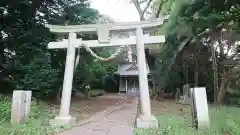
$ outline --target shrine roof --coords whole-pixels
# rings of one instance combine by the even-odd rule
[[[121,76],[137,76],[138,74],[138,68],[136,63],[129,63],[127,64],[120,64],[118,65],[118,69],[115,73],[120,75]],[[145,64],[147,65],[147,72],[149,75],[150,71],[148,65],[149,64]]]

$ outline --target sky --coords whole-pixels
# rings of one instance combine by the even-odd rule
[[[139,17],[138,13],[133,4],[128,1],[130,0],[90,0],[91,2],[91,7],[96,9],[101,13],[99,14],[103,14],[107,15],[116,21],[120,22],[124,22],[139,21]]]

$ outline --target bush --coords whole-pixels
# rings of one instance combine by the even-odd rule
[[[113,77],[115,76],[111,76],[107,75],[108,76],[104,76],[102,79],[102,85],[104,90],[109,93],[117,93],[119,91],[118,88],[118,80]]]
[[[15,76],[14,82],[16,85],[16,89],[19,89],[32,90],[34,96],[38,98],[40,98],[44,97],[53,91],[54,87],[58,81],[62,78],[59,78],[60,70],[58,69],[52,68],[50,59],[50,55],[46,54],[42,55],[33,57],[31,61],[29,63],[25,64],[23,64],[19,61],[16,62],[16,69],[17,67],[19,73],[18,74],[16,78]]]
[[[105,94],[105,91],[100,89],[93,89],[89,91],[89,95],[90,97],[94,97],[101,96]]]

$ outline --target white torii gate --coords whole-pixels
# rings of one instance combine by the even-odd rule
[[[49,49],[54,49],[67,48],[67,53],[66,60],[64,77],[62,95],[60,110],[60,114],[50,123],[55,124],[71,124],[75,123],[75,118],[70,116],[69,113],[71,98],[73,77],[75,60],[75,48],[80,48],[82,43],[90,47],[102,47],[109,46],[132,45],[137,45],[137,58],[138,64],[140,96],[141,113],[136,122],[138,128],[148,128],[157,127],[158,123],[155,117],[151,113],[151,109],[150,102],[148,81],[147,74],[145,53],[144,49],[144,44],[149,44],[165,42],[165,36],[152,36],[144,35],[143,31],[147,31],[153,28],[162,24],[164,20],[159,18],[154,20],[137,22],[125,23],[104,24],[82,25],[63,26],[53,25],[47,25],[51,32],[60,33],[68,33],[69,35],[68,41],[65,39],[59,42],[51,42],[47,45]],[[136,37],[132,37],[119,39],[109,39],[109,32],[126,31],[136,30]],[[76,33],[90,33],[94,32],[98,34],[98,40],[90,40],[84,41],[81,39],[77,39]]]

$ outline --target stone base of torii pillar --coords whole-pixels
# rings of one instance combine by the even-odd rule
[[[142,115],[139,115],[136,120],[136,128],[158,128],[158,121],[155,116],[146,117]]]
[[[49,121],[51,122],[49,122],[51,126],[52,125],[56,126],[63,125],[74,125],[76,122],[76,117],[69,116],[67,117],[57,116],[53,119]]]

